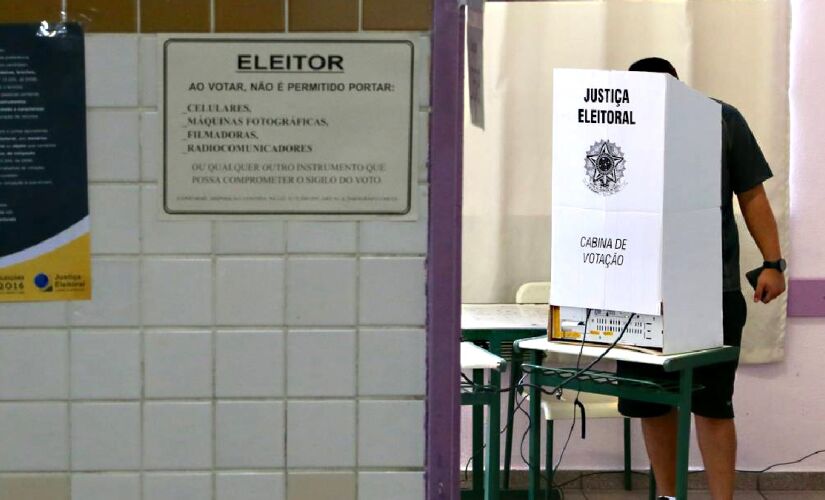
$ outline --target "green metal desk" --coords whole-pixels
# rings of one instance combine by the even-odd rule
[[[575,377],[578,371],[574,368],[541,367],[541,357],[546,351],[567,354],[579,354],[580,346],[569,343],[551,342],[543,337],[515,341],[514,352],[530,351],[531,362],[523,365],[522,370],[530,375],[530,413],[532,423],[540,420],[540,386],[556,387],[564,382],[569,390],[577,390],[675,406],[678,411],[676,493],[677,500],[686,500],[690,432],[691,394],[697,388],[692,382],[693,368],[734,360],[738,355],[739,348],[730,346],[673,355],[646,354],[624,349],[613,349],[605,355],[604,359],[640,362],[662,366],[666,372],[678,372],[678,381],[619,378],[615,373],[589,369]],[[528,500],[540,500],[540,451],[541,425],[531,425],[529,439],[529,475]],[[585,346],[582,351],[583,355],[590,358],[600,356],[608,347]],[[552,475],[547,482],[552,485]]]
[[[478,500],[500,500],[499,483],[499,458],[500,452],[499,443],[500,385],[497,381],[500,377],[500,372],[506,369],[507,363],[504,359],[470,342],[461,342],[461,370],[472,370],[472,385],[462,384],[461,405],[472,405],[473,435],[473,484],[471,490],[462,495],[463,498]],[[484,406],[489,406],[489,422],[487,439],[486,470],[482,476],[481,472],[483,462],[480,451],[483,445],[483,428]],[[490,372],[490,384],[484,384],[484,371]]]
[[[462,304],[461,328],[462,340],[486,344],[489,351],[496,356],[505,356],[505,351],[510,351],[515,341],[532,337],[547,332],[548,305],[520,304]],[[521,376],[521,355],[512,350],[510,377],[508,396],[508,410],[505,437],[505,450],[512,450],[514,413],[516,390],[516,385]],[[503,489],[509,491],[509,477],[511,453],[505,453]],[[490,384],[500,386],[500,372],[492,372]],[[473,458],[479,453],[474,439],[473,446]],[[479,431],[476,427],[474,417],[474,437]],[[477,469],[474,466],[474,479]]]

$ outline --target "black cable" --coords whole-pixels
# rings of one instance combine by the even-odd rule
[[[470,456],[465,466],[464,471],[464,478],[465,482],[468,479],[469,467],[471,463],[475,460],[475,458],[485,450],[488,444],[483,444],[480,452]],[[506,423],[503,428],[502,427],[498,435],[504,434],[507,430],[509,426]]]
[[[527,419],[527,426],[522,436],[519,448],[521,458],[526,465],[531,469],[531,463],[524,454],[524,441],[529,433],[532,425],[532,420],[529,413],[524,409],[522,407],[523,402],[527,400],[527,396],[523,395],[521,400],[517,405],[515,409],[524,413]],[[555,482],[555,477],[551,486],[552,487],[560,492],[561,498],[563,500],[565,496],[563,491]],[[541,480],[546,483],[548,478],[541,471],[541,467],[539,463],[538,469],[538,473]]]
[[[576,422],[576,407],[581,404],[579,400],[580,393],[580,389],[577,389],[573,404],[573,417],[566,441],[561,451],[555,467],[553,467],[553,476],[556,477],[564,455],[568,446],[574,430]],[[589,320],[592,310],[589,308],[586,309],[586,315],[584,323],[582,339],[576,362],[576,371],[579,372],[584,347],[586,343],[586,338]],[[584,413],[582,416],[584,420]]]
[[[776,467],[787,465],[791,465],[799,463],[809,458],[822,453],[825,453],[825,449],[820,449],[804,456],[796,460],[787,462],[783,462],[770,465],[760,470],[741,470],[737,469],[737,472],[752,473],[757,474],[757,483],[756,481],[757,491],[763,499],[767,500],[767,498],[762,491],[760,481],[762,474]]]
[[[631,313],[621,332],[614,342],[606,349],[592,362],[583,369],[579,369],[580,364],[580,360],[583,355],[588,322],[591,310],[588,308],[585,323],[583,336],[576,368],[574,375],[565,380],[551,391],[545,390],[542,386],[538,386],[541,392],[555,396],[557,396],[565,385],[587,371],[604,358],[607,353],[614,348],[623,337],[636,314]],[[559,460],[553,470],[553,482],[552,486],[560,491],[562,491],[555,482],[555,477],[573,432],[576,420],[576,412],[574,407],[573,415],[573,419],[568,436],[560,454]],[[520,406],[526,398],[525,396],[516,408],[524,412],[528,419],[528,426],[522,437],[520,445],[520,452],[522,460],[530,467],[529,461],[524,457],[523,444],[532,424],[529,414]],[[518,385],[522,387],[526,386],[537,387],[532,384],[524,384],[523,381],[529,372],[525,373]],[[577,390],[576,402],[581,391]],[[539,472],[546,482],[547,478]]]
[[[637,314],[632,312],[620,334],[613,343],[612,343],[592,362],[583,369],[579,370],[570,377],[554,388],[554,392],[562,388],[567,384],[578,377],[585,372],[589,370],[605,357],[605,355],[618,345],[619,342],[623,337],[632,321]]]

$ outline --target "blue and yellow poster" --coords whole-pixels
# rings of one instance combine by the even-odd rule
[[[72,24],[47,25],[43,24],[0,25],[0,302],[67,300],[85,300],[91,297],[90,230],[87,183],[84,57],[84,40],[80,26]]]

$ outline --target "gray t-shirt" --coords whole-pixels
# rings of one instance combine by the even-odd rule
[[[770,178],[773,174],[755,138],[742,114],[733,106],[717,100],[722,106],[722,130],[723,134],[722,153],[722,236],[723,291],[740,291],[739,244],[738,232],[733,210],[733,193],[739,194],[755,187]]]

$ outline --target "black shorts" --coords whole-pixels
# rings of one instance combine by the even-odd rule
[[[738,366],[738,360],[694,369],[693,382],[704,387],[693,393],[691,406],[693,413],[704,417],[730,419],[734,417],[732,398],[734,390],[735,373]],[[747,310],[745,300],[741,291],[723,292],[723,331],[725,345],[740,346],[742,331],[745,323]],[[617,361],[617,375],[632,378],[653,378],[678,379],[678,374],[673,372],[665,372],[662,367],[654,365]],[[619,411],[624,416],[638,418],[662,416],[670,411],[671,406],[619,398]]]

